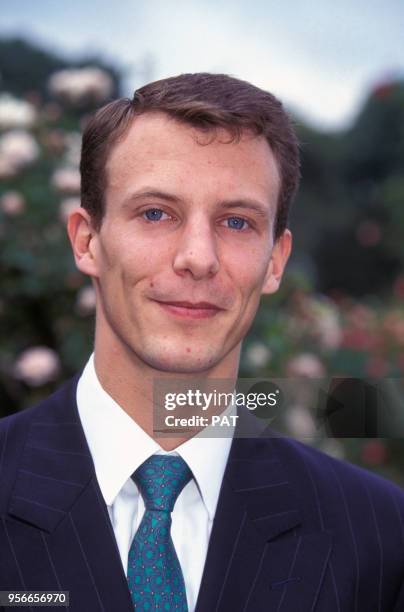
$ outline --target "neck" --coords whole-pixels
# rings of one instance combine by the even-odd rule
[[[172,450],[196,434],[202,427],[198,429],[193,429],[191,433],[178,434],[174,437],[157,436],[153,428],[153,416],[155,408],[153,396],[153,385],[156,379],[170,381],[182,381],[185,387],[188,380],[193,382],[196,378],[208,383],[210,379],[225,379],[230,381],[229,391],[233,390],[236,381],[240,356],[240,346],[238,346],[216,365],[202,372],[182,373],[156,370],[140,359],[138,355],[116,337],[109,328],[101,330],[96,326],[94,357],[95,371],[102,387],[137,424],[165,450]]]

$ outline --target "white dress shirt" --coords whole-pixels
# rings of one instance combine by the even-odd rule
[[[207,437],[196,435],[180,445],[173,451],[167,452],[134,421],[107,393],[101,386],[94,367],[94,354],[91,354],[77,385],[77,403],[80,418],[95,467],[96,476],[110,516],[125,574],[127,575],[128,553],[134,536],[144,513],[144,502],[131,476],[140,465],[153,454],[179,455],[186,461],[194,476],[178,496],[172,515],[171,535],[184,576],[189,612],[194,612],[201,582],[213,520],[234,431],[234,427],[226,428],[226,437]],[[222,414],[236,414],[235,406],[231,404]]]

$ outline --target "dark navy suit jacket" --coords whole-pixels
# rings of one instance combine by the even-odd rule
[[[233,439],[222,484],[197,605],[198,612],[404,612],[404,492],[393,484],[351,464],[337,460],[292,439],[279,437],[261,437],[257,427],[257,437]],[[62,590],[70,592],[70,610],[76,612],[129,612],[133,609],[111,522],[95,474],[93,462],[80,421],[76,403],[76,385],[81,372],[42,403],[0,420],[0,590]],[[245,409],[241,417],[253,433],[258,420]]]

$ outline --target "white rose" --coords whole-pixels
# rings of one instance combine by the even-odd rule
[[[15,191],[7,191],[0,199],[0,209],[8,215],[12,216],[16,216],[24,212],[25,208],[25,201],[22,195]]]
[[[65,69],[54,73],[50,78],[48,82],[48,87],[51,93],[74,105],[78,105],[87,100],[92,100],[98,102],[104,101],[112,94],[113,88],[113,81],[109,74],[103,70],[94,67]]]
[[[7,132],[0,137],[0,161],[3,160],[11,166],[15,171],[34,162],[39,157],[39,147],[34,137],[27,132],[19,130],[12,130],[14,131]]]
[[[60,371],[60,362],[57,353],[50,348],[43,346],[36,346],[26,350],[19,356],[14,365],[14,376],[29,385],[34,387],[42,385],[52,380],[56,379]]]
[[[17,99],[8,93],[0,94],[0,129],[19,128],[30,128],[35,123],[37,115],[36,111],[33,105],[26,101]]]
[[[298,377],[319,378],[324,377],[326,373],[324,365],[316,355],[309,353],[302,353],[290,359],[286,366],[287,374],[292,377],[294,376]]]
[[[92,313],[95,311],[96,303],[96,294],[93,286],[86,286],[81,289],[78,293],[75,307],[78,314],[84,316]]]
[[[71,193],[75,194],[80,192],[80,174],[78,169],[73,167],[64,167],[56,170],[53,175],[51,181],[54,188],[63,193]]]
[[[263,367],[267,364],[271,357],[271,352],[269,348],[263,343],[255,342],[248,347],[246,351],[246,359],[249,365],[253,367]]]

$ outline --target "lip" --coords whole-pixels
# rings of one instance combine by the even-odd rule
[[[193,319],[203,319],[212,317],[222,310],[216,306],[207,302],[200,302],[194,303],[182,301],[168,302],[164,302],[155,300],[157,304],[158,304],[167,312],[178,317]]]

